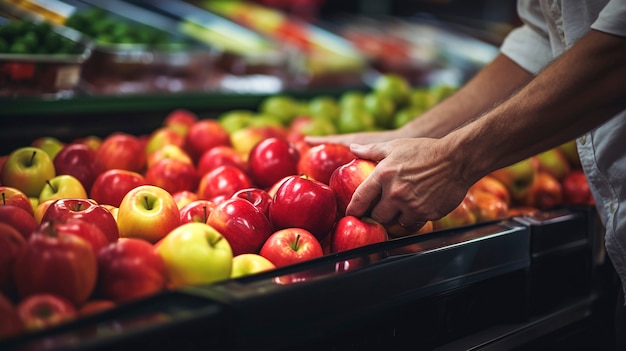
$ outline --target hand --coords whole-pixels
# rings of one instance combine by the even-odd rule
[[[416,138],[408,139],[404,138],[382,143],[377,143],[366,145],[351,144],[351,150],[359,157],[379,162],[374,170],[356,190],[347,208],[346,215],[362,216],[367,214],[380,223],[392,223],[397,220],[404,228],[412,230],[421,227],[426,221],[439,219],[454,209],[463,199],[473,181],[463,179],[464,157],[457,151],[453,152],[451,146],[441,139]]]
[[[304,140],[309,144],[316,145],[326,143],[337,143],[346,145],[355,144],[367,144],[375,142],[382,142],[391,140],[401,136],[399,130],[387,130],[385,131],[379,131],[365,132],[342,134],[323,136],[306,136]]]

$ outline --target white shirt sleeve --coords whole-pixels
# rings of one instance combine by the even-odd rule
[[[552,60],[552,52],[550,45],[547,24],[543,16],[539,2],[532,0],[519,0],[517,3],[517,9],[518,15],[524,24],[509,33],[500,48],[500,52],[531,73],[536,74]]]
[[[593,29],[607,33],[626,37],[626,0],[611,0],[603,9],[600,13],[597,20],[591,26]]]

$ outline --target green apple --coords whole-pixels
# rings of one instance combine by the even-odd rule
[[[64,147],[64,143],[58,139],[54,137],[48,136],[44,136],[46,137],[41,137],[37,139],[32,142],[31,146],[39,148],[45,151],[50,157],[50,158],[54,160],[54,158],[59,151]]]
[[[429,89],[428,102],[428,106],[433,106],[442,101],[456,92],[457,88],[454,86],[447,84],[441,84],[433,86]]]
[[[407,123],[419,116],[424,112],[423,108],[411,106],[406,107],[402,108],[395,113],[392,124],[392,128],[399,128],[403,126]]]
[[[536,169],[530,157],[513,164],[494,171],[489,174],[504,184],[508,190],[511,196],[512,203],[522,201],[530,190],[536,174]]]
[[[364,108],[356,108],[348,110],[343,109],[337,122],[337,128],[338,132],[342,134],[347,133],[352,133],[365,131],[369,131],[373,130],[376,124],[375,121],[374,116]]]
[[[561,150],[564,154],[573,168],[581,168],[581,164],[577,148],[576,140],[575,139],[558,146],[557,148]]]
[[[431,99],[429,89],[424,87],[417,87],[412,90],[409,97],[409,106],[419,108],[424,110],[431,107]]]
[[[235,256],[232,261],[232,268],[230,278],[236,278],[246,276],[274,269],[275,265],[270,261],[266,258],[260,255],[252,253],[248,253]]]
[[[336,99],[330,96],[322,95],[323,96],[318,96],[311,99],[308,104],[308,111],[310,115],[315,116],[324,116],[332,121],[336,121],[339,115],[341,109],[339,104]]]
[[[265,127],[265,126],[282,127],[284,123],[276,116],[265,113],[258,113],[253,116],[249,123],[249,126],[256,126]]]
[[[553,148],[538,154],[534,156],[534,159],[537,164],[538,171],[544,171],[548,173],[552,176],[559,181],[562,181],[566,175],[570,173],[571,167],[568,159],[562,150],[558,148]]]
[[[230,278],[233,262],[232,248],[224,236],[208,224],[200,222],[188,222],[174,229],[164,238],[155,245],[155,250],[162,258],[165,264],[169,283],[175,286],[184,286],[209,284]]]
[[[64,174],[62,175],[58,175],[48,180],[44,186],[38,198],[39,203],[49,200],[54,200],[64,198],[80,198],[85,199],[88,197],[85,189],[81,182],[78,179],[71,175]]]
[[[343,110],[351,110],[355,108],[363,108],[364,104],[363,102],[365,93],[353,90],[349,90],[342,94],[339,99],[340,112]]]
[[[300,113],[300,105],[298,101],[291,97],[286,95],[273,95],[264,99],[261,103],[259,110],[262,113],[272,115],[276,117],[280,120],[282,125],[289,125],[294,118]]]
[[[250,123],[255,113],[252,111],[239,109],[235,110],[228,111],[218,116],[218,121],[230,134],[240,129],[247,127]]]
[[[152,243],[155,243],[164,237],[172,230],[180,225],[180,214],[176,203],[172,195],[162,188],[152,185],[141,185],[130,190],[123,198],[118,208],[117,219],[118,228],[120,237],[129,237],[140,238]]]
[[[365,109],[374,116],[375,124],[380,127],[386,129],[392,127],[393,122],[395,115],[395,111],[396,107],[394,101],[389,97],[381,94],[369,93],[365,95],[363,102]]]
[[[391,74],[384,74],[377,78],[373,86],[373,91],[378,94],[388,97],[397,105],[402,105],[408,102],[410,96],[411,88],[409,83],[406,79],[399,75],[389,73]]]
[[[20,190],[30,197],[39,197],[41,191],[48,180],[56,176],[54,165],[52,160],[46,152],[39,148],[30,146],[26,146],[17,149],[10,153],[1,171],[1,184],[13,187]]]

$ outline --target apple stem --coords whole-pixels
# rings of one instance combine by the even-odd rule
[[[204,218],[204,220],[205,224],[208,219],[207,211],[207,207],[205,206],[203,206]]]
[[[249,189],[247,192],[246,190],[247,200],[250,201],[251,201],[251,193],[252,193]]]
[[[144,198],[145,204],[147,209],[150,210],[152,209],[152,207],[149,202],[148,196],[144,196]]]
[[[48,180],[46,180],[46,184],[53,190],[53,193],[57,193],[57,191],[58,191],[56,187],[54,187],[52,183]]]
[[[298,251],[299,245],[299,241],[301,236],[300,234],[296,234],[296,239],[292,246],[292,248],[294,251]]]
[[[5,198],[6,196],[4,192],[2,192],[2,204],[5,205],[6,205],[6,198]]]
[[[27,166],[31,166],[33,164],[35,156],[37,152],[35,151],[33,151],[31,158],[29,162],[29,165]]]

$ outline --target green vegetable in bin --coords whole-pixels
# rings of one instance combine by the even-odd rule
[[[180,49],[185,47],[190,41],[176,38],[168,33],[153,27],[144,24],[127,21],[114,16],[102,9],[98,8],[91,8],[74,14],[67,19],[65,25],[83,33],[92,38],[99,44],[140,44],[173,49]]]
[[[80,53],[84,50],[80,45],[61,35],[55,32],[50,24],[45,22],[34,22],[27,20],[13,20],[0,26],[0,54],[76,54]]]

